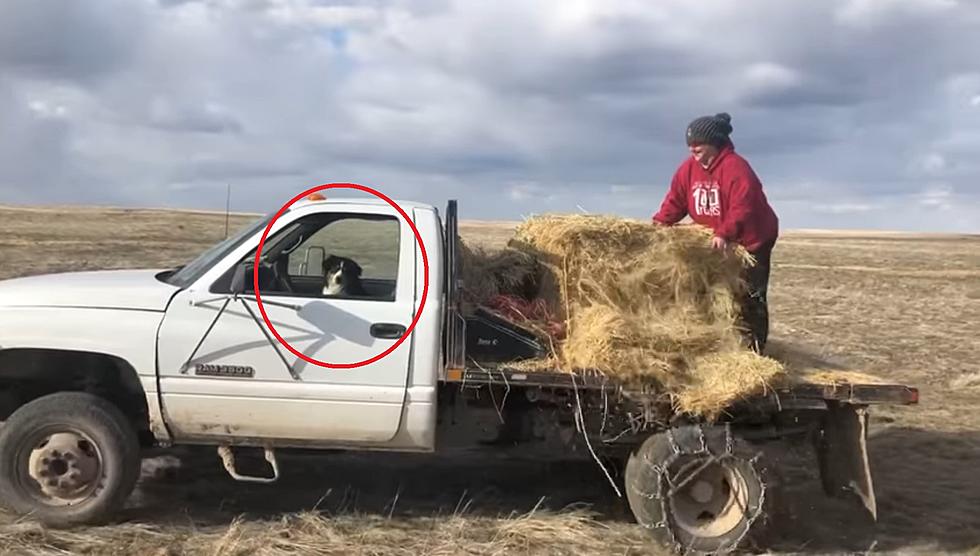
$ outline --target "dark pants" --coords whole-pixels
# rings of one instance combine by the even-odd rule
[[[769,319],[767,299],[767,294],[770,271],[771,253],[775,244],[774,240],[762,245],[754,251],[750,251],[756,261],[755,265],[745,270],[743,276],[747,285],[747,291],[741,303],[743,325],[746,329],[746,339],[753,350],[760,354],[764,352],[769,330]]]

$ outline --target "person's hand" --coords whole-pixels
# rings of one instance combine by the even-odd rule
[[[727,250],[729,246],[728,242],[723,238],[716,236],[715,235],[712,239],[711,245],[713,249],[722,250]]]

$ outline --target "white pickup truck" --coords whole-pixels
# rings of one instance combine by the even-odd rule
[[[903,385],[802,385],[769,393],[733,406],[722,422],[708,424],[671,411],[655,393],[637,393],[595,373],[524,372],[508,367],[507,359],[534,354],[534,337],[488,313],[461,314],[457,206],[451,200],[444,215],[430,205],[400,202],[426,246],[430,284],[419,321],[407,340],[380,361],[352,369],[328,369],[297,357],[272,337],[258,310],[252,286],[254,254],[271,215],[262,218],[178,269],[63,273],[0,281],[0,504],[56,527],[104,520],[125,503],[138,481],[142,451],[184,444],[214,445],[234,478],[249,481],[274,481],[280,473],[275,451],[301,448],[430,452],[470,445],[482,450],[538,450],[550,458],[576,454],[619,467],[609,473],[612,488],[624,492],[635,519],[665,545],[700,552],[728,552],[765,527],[776,500],[769,462],[750,449],[754,442],[812,435],[828,495],[854,494],[873,516],[876,509],[865,445],[867,405],[877,403],[916,404],[917,390]],[[299,201],[277,219],[262,250],[260,298],[276,331],[298,351],[321,362],[346,363],[367,360],[389,348],[406,330],[422,301],[424,271],[416,237],[392,206],[379,200],[335,199]],[[364,293],[352,296],[325,293],[323,263],[331,255],[347,257],[359,263]],[[233,450],[263,449],[271,469],[268,476],[242,476],[236,470]]]

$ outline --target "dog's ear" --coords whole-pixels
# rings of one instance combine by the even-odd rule
[[[361,267],[357,263],[352,260],[349,262],[353,269],[357,277],[360,277],[362,273],[363,272]]]

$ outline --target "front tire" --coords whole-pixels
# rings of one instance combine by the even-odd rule
[[[625,479],[628,502],[635,518],[660,543],[677,551],[699,554],[726,554],[751,543],[760,545],[774,508],[778,482],[761,454],[752,451],[748,445],[735,439],[727,426],[690,425],[667,430],[647,438],[631,455],[626,466]]]
[[[45,396],[27,403],[14,412],[0,429],[0,503],[16,513],[29,516],[49,526],[58,527],[96,523],[122,508],[134,488],[140,474],[140,448],[135,430],[120,410],[105,399],[87,393],[75,392],[62,392]]]

